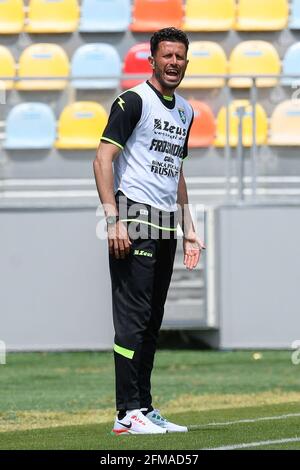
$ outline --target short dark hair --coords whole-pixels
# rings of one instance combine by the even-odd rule
[[[160,42],[164,41],[179,42],[183,43],[184,44],[186,48],[186,52],[188,51],[189,43],[189,41],[187,35],[182,31],[173,27],[167,27],[169,28],[165,28],[161,29],[154,33],[150,40],[151,55],[154,56],[157,51]]]

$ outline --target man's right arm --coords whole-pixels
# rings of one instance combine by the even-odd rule
[[[108,143],[100,142],[93,165],[95,178],[98,192],[105,212],[105,217],[118,215],[118,212],[115,200],[114,189],[113,168],[112,163],[119,153],[120,149],[116,145]]]
[[[100,199],[102,203],[106,217],[111,216],[118,216],[118,211],[114,194],[113,170],[112,165],[113,161],[121,150],[116,145],[108,143],[100,142],[93,165],[96,183]],[[114,255],[117,259],[122,258],[122,259],[129,253],[131,244],[126,227],[120,220],[116,224],[108,225],[108,234],[109,252]]]
[[[114,180],[112,164],[115,159],[123,148],[138,122],[142,113],[142,101],[139,95],[129,90],[117,98],[113,103],[107,125],[101,137],[101,141],[99,145],[94,163],[94,172],[98,191],[100,199],[103,205],[106,217],[119,215],[114,194]],[[120,220],[116,224],[108,225],[108,231],[109,251],[117,258],[124,258],[129,252],[131,243],[129,239],[126,227]]]

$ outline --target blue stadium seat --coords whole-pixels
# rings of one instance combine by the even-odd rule
[[[109,44],[94,43],[81,46],[74,53],[71,63],[71,67],[72,85],[78,89],[113,89],[118,87],[121,71],[121,60],[115,48]]]
[[[292,29],[300,29],[300,0],[292,0],[291,3],[291,12],[289,24],[289,28]]]
[[[130,0],[83,0],[81,8],[81,16],[79,28],[79,32],[123,32],[127,30],[131,19],[131,4]]]
[[[281,79],[281,84],[287,86],[293,86],[291,85],[299,86],[300,82],[300,42],[299,42],[292,45],[286,52],[283,61],[283,74],[286,75],[290,74],[299,76],[299,78],[293,78],[291,77]]]
[[[56,138],[56,119],[51,109],[48,105],[41,103],[22,103],[17,105],[10,111],[6,121],[6,133],[5,137],[4,148],[9,149],[32,149],[51,148]]]

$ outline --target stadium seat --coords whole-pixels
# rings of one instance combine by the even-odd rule
[[[56,142],[56,148],[63,149],[96,149],[99,143],[100,139],[107,122],[107,113],[101,105],[95,102],[83,101],[73,103],[65,107],[60,116],[58,126],[58,138]]]
[[[6,128],[4,148],[9,149],[34,149],[51,148],[56,138],[56,122],[54,114],[48,105],[41,103],[27,103],[29,102],[16,105],[10,112],[6,121]]]
[[[14,79],[16,74],[16,68],[14,59],[10,51],[5,47],[0,45],[0,62],[1,66],[0,71],[0,90],[2,89],[6,89],[8,90],[13,88],[14,86],[14,81],[12,80],[1,80],[1,77],[11,78]]]
[[[300,0],[291,0],[291,13],[289,23],[289,28],[293,30],[293,29],[297,29],[296,30],[300,29]]]
[[[79,6],[77,0],[30,0],[29,5],[28,17],[25,26],[25,31],[29,33],[68,33],[73,32],[77,29],[79,20]]]
[[[243,146],[250,147],[253,143],[253,120],[252,109],[253,109],[248,100],[234,100],[229,107],[229,142],[230,146],[235,147],[238,143],[238,128],[239,120],[237,112],[237,108],[241,107],[245,107],[246,114],[243,119]],[[256,145],[264,145],[267,140],[268,125],[267,116],[265,111],[260,104],[256,104]],[[227,138],[226,137],[226,108],[224,105],[219,112],[217,118],[217,136],[215,142],[215,147],[225,147]]]
[[[245,41],[238,44],[232,51],[229,62],[229,73],[232,74],[245,75],[245,77],[233,78],[229,80],[229,85],[234,88],[246,88],[251,87],[252,83],[251,78],[246,78],[250,75],[271,75],[278,76],[281,68],[280,59],[274,46],[270,43],[263,41]],[[278,82],[278,78],[269,77],[271,78],[258,78],[255,84],[259,87],[274,87]]]
[[[20,33],[23,29],[25,15],[24,10],[23,0],[0,0],[0,34],[16,34]]]
[[[283,75],[298,75],[299,78],[291,78],[293,77],[282,78],[281,84],[287,86],[299,86],[300,82],[300,42],[299,42],[292,45],[286,52],[283,61],[283,72],[282,70]]]
[[[183,7],[182,0],[134,0],[132,24],[130,26],[131,31],[138,32],[153,32],[162,28],[172,26],[176,28],[181,28],[183,21]]]
[[[194,118],[192,126],[189,137],[189,148],[202,147],[207,147],[213,144],[215,137],[215,133],[216,129],[215,120],[213,113],[211,109],[207,104],[197,100],[189,100],[189,102],[193,108],[194,112]]]
[[[233,28],[235,19],[235,0],[187,0],[185,18],[183,29],[187,31],[227,31]]]
[[[287,26],[288,18],[288,0],[239,0],[237,7],[237,20],[235,29],[241,31],[271,31],[282,30]]]
[[[127,53],[124,59],[123,72],[124,75],[139,75],[151,76],[152,70],[148,60],[150,53],[150,48],[149,43],[141,43],[133,46]],[[144,81],[144,79],[126,78],[121,81],[121,87],[123,90],[131,88]]]
[[[223,75],[227,74],[227,59],[224,51],[221,46],[214,42],[204,41],[196,41],[190,43],[188,55],[189,62],[185,76],[179,87],[186,88],[213,88],[222,87],[225,82],[224,78],[193,78],[194,76],[205,75]]]
[[[296,100],[287,100],[279,104],[274,110],[270,120],[270,133],[268,143],[275,146],[300,146],[300,101],[295,99]]]
[[[74,53],[71,63],[72,84],[76,89],[113,89],[118,87],[121,73],[121,60],[115,48],[109,44],[95,43],[97,44],[87,44],[80,47]]]
[[[16,82],[16,88],[20,90],[60,90],[65,88],[68,82],[61,77],[69,77],[69,63],[67,55],[61,47],[55,44],[41,43],[43,44],[35,44],[26,48],[21,55],[19,61],[19,76],[20,80]],[[25,80],[25,77],[40,77],[42,79],[30,80]],[[59,79],[52,79],[48,80],[41,77],[60,77]]]
[[[79,32],[123,32],[127,30],[131,19],[131,5],[130,0],[83,0],[81,11],[81,16],[79,28]]]

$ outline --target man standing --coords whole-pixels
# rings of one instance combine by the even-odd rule
[[[165,302],[172,274],[176,247],[177,215],[182,216],[184,263],[189,270],[196,267],[204,245],[196,235],[188,205],[188,197],[181,163],[187,155],[188,138],[193,118],[193,111],[190,105],[174,92],[184,76],[187,65],[188,40],[186,34],[174,28],[166,28],[154,33],[151,39],[151,55],[148,59],[154,72],[149,80],[121,94],[113,103],[108,123],[103,133],[94,164],[94,172],[99,195],[106,215],[113,300],[113,316],[115,332],[114,357],[115,361],[117,414],[113,429],[113,433],[145,433],[186,432],[187,428],[170,422],[152,407],[151,386],[150,380],[158,336],[163,316]]]

